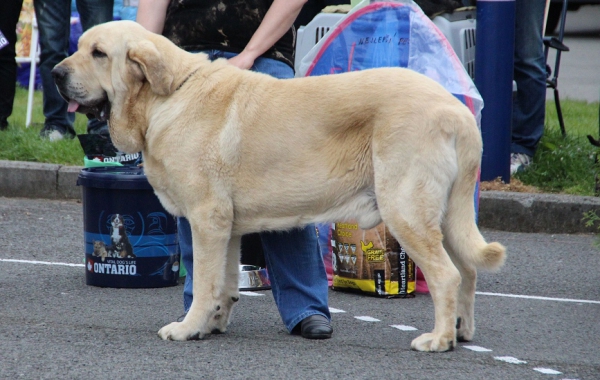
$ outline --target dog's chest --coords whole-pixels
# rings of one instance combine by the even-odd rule
[[[146,160],[144,166],[144,170],[147,178],[162,206],[173,216],[183,216],[181,208],[177,206],[176,199],[171,195],[173,191],[168,187],[175,186],[164,179],[172,177],[167,175],[165,170],[159,165],[157,169],[151,159]],[[160,175],[162,171],[163,175]]]
[[[111,239],[114,243],[118,243],[121,239],[121,236],[119,232],[119,229],[113,227],[111,235]]]

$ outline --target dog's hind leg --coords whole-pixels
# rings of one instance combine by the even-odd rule
[[[161,328],[158,333],[162,339],[181,341],[196,339],[201,339],[207,334],[211,334],[212,319],[221,312],[223,305],[221,305],[225,279],[227,255],[227,250],[230,240],[231,222],[220,216],[217,210],[212,209],[207,212],[196,212],[188,216],[192,231],[193,249],[193,299],[192,304],[186,316],[182,322],[174,322]]]
[[[446,249],[455,265],[459,271],[462,278],[458,296],[456,328],[457,334],[457,340],[462,342],[467,341],[471,341],[474,335],[475,330],[474,309],[475,295],[477,275],[477,269],[474,265],[463,262],[460,258],[446,242],[445,244]]]
[[[382,218],[389,230],[406,250],[410,256],[423,271],[433,300],[435,312],[435,326],[432,332],[423,334],[412,341],[411,347],[416,350],[441,352],[453,349],[456,343],[456,321],[457,297],[461,279],[459,272],[453,264],[442,243],[441,223],[446,201],[449,178],[443,173],[438,173],[439,178],[413,168],[400,181],[393,178],[376,178],[377,199]]]
[[[477,131],[466,130],[457,136],[456,144],[457,154],[457,175],[448,199],[447,208],[442,227],[444,235],[444,244],[454,263],[461,273],[462,280],[459,292],[457,312],[457,338],[461,341],[471,341],[475,331],[474,309],[477,273],[477,269],[496,270],[501,266],[505,259],[505,248],[499,243],[487,243],[477,227],[475,217],[475,200],[474,196],[481,157],[481,150],[480,137]]]
[[[221,309],[214,315],[209,323],[209,327],[212,333],[224,333],[229,324],[233,307],[239,299],[239,284],[241,237],[237,236],[232,236],[229,242],[227,251],[226,278],[220,302]]]
[[[448,202],[448,207],[443,224],[444,244],[454,263],[460,272],[462,280],[459,292],[457,314],[457,337],[459,341],[471,341],[475,331],[474,309],[477,273],[478,269],[496,270],[503,264],[505,257],[505,248],[497,242],[487,244],[477,227],[475,221],[474,199],[475,179],[466,183],[456,182]]]

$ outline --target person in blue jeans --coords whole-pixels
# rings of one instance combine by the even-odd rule
[[[546,0],[515,0],[515,35],[514,58],[514,79],[517,85],[517,92],[513,100],[511,154],[511,174],[524,170],[532,163],[538,144],[544,132],[546,93],[546,67],[543,42],[543,28]]]
[[[40,132],[40,136],[51,141],[60,140],[64,138],[74,138],[76,134],[73,125],[76,114],[68,112],[68,105],[57,91],[51,71],[56,65],[68,56],[69,42],[70,38],[71,0],[34,0],[34,6],[39,30],[40,60],[39,68],[43,91],[43,110],[45,118],[44,126]],[[83,30],[87,30],[93,26],[113,19],[114,0],[77,0],[76,4]],[[87,129],[89,133],[109,134],[106,122],[101,122],[93,118],[88,121]]]
[[[140,0],[137,21],[152,32],[161,33],[187,51],[208,53],[210,59],[225,58],[232,64],[243,69],[249,69],[282,79],[293,78],[293,53],[294,39],[293,23],[305,0],[259,0],[242,2],[230,0]],[[308,339],[328,339],[332,334],[328,304],[328,284],[324,265],[318,245],[315,226],[310,224],[304,228],[283,232],[265,232],[260,234],[274,299],[286,328],[293,334],[298,333]],[[187,271],[184,289],[184,309],[187,314],[193,299],[193,259],[191,229],[188,221],[184,218],[178,218],[179,243],[183,263]]]

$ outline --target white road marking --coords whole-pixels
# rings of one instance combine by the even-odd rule
[[[419,330],[416,328],[411,326],[403,325],[391,325],[389,326],[403,331],[414,331]]]
[[[596,304],[600,304],[600,301],[588,300],[575,299],[557,298],[537,296],[520,295],[508,294],[498,293],[480,292],[476,292],[477,295],[497,296],[501,297],[516,298],[543,300],[563,302],[584,303]]]
[[[494,357],[495,360],[497,360],[513,364],[526,364],[527,362],[516,358],[514,357],[506,356],[503,356],[499,357]]]
[[[369,322],[378,322],[381,320],[368,316],[355,316],[354,318],[364,321]]]
[[[461,347],[474,351],[479,352],[491,352],[492,350],[480,346],[472,345],[465,345]]]
[[[5,259],[0,259],[0,262],[10,262],[15,263],[34,264],[50,265],[61,266],[79,267],[83,267],[86,265],[82,264],[67,263],[57,262],[35,261],[29,260]]]
[[[241,291],[238,293],[243,295],[250,296],[265,296],[265,294],[261,293],[252,292],[248,291]]]
[[[345,313],[347,312],[343,310],[330,307],[329,308],[330,313]]]
[[[539,367],[532,370],[545,374],[556,375],[561,374],[563,373],[552,369]]]

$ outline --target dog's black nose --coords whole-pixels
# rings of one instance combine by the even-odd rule
[[[62,66],[58,66],[58,65],[52,69],[51,73],[53,78],[56,83],[61,82],[65,79],[69,71]]]

